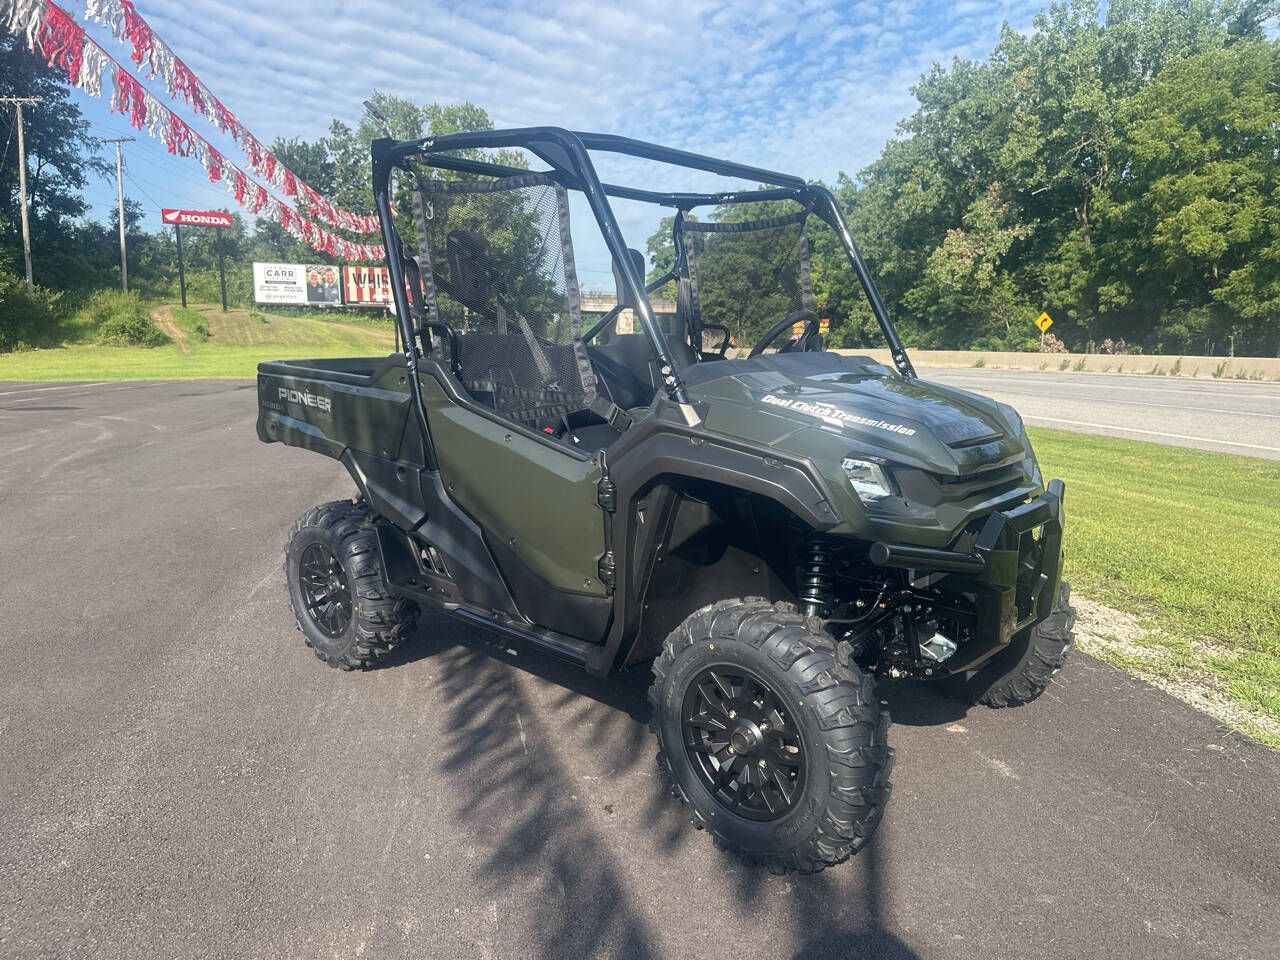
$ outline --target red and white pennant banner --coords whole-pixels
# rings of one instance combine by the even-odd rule
[[[199,159],[212,182],[222,181],[236,200],[252,214],[268,217],[314,249],[351,260],[380,260],[386,255],[382,245],[356,243],[323,229],[268,193],[264,187],[229,160],[140,84],[130,71],[105,52],[68,13],[49,0],[0,0],[0,15],[11,29],[26,36],[32,49],[41,52],[51,66],[56,65],[66,72],[70,83],[96,96],[102,96],[102,73],[110,68],[113,82],[112,109],[128,116],[133,126],[164,142],[171,154]]]
[[[354,213],[341,207],[315,190],[280,161],[209,89],[153,30],[136,9],[132,0],[86,0],[85,16],[107,26],[118,40],[127,41],[132,47],[132,61],[149,69],[151,75],[160,77],[172,98],[186,102],[245,149],[251,170],[287,196],[296,196],[308,210],[333,225],[358,233],[377,233],[381,229],[376,217]]]

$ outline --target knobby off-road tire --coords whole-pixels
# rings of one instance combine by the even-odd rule
[[[1064,581],[1060,587],[1053,612],[1043,621],[1013,638],[1008,648],[995,656],[970,679],[961,683],[955,692],[963,699],[995,708],[1023,705],[1037,699],[1045,690],[1064,664],[1073,645],[1076,611],[1070,604],[1070,585]]]
[[[800,616],[791,606],[758,599],[730,599],[697,610],[669,635],[653,667],[655,678],[648,697],[653,707],[651,726],[659,745],[658,763],[673,782],[673,794],[688,806],[695,828],[709,830],[717,844],[775,872],[814,872],[843,861],[866,844],[880,821],[889,793],[893,753],[886,743],[889,720],[878,699],[873,678],[837,654],[836,643],[817,620]],[[752,773],[785,769],[763,758],[780,756],[793,766],[782,779],[792,784],[792,802],[780,803],[781,793],[771,793],[784,812],[762,811],[753,819],[738,812],[746,808],[740,797],[737,809],[716,791],[707,757],[717,755],[729,763],[743,765]],[[703,733],[706,717],[729,717],[727,711],[717,714],[702,689],[715,690],[715,683],[729,684],[735,695],[720,704],[738,704],[739,724],[755,709],[755,721],[775,727],[753,746],[743,737],[747,751],[735,752],[700,739],[727,735],[733,731]],[[752,694],[750,702],[738,695],[744,688],[732,686],[734,678],[753,677],[751,691],[764,685],[775,700]],[[692,726],[685,723],[692,703],[706,712]],[[736,790],[743,785],[735,778],[723,790]],[[766,724],[764,717],[781,717],[781,722]],[[779,711],[765,714],[770,702]]]
[[[345,670],[369,669],[383,659],[392,649],[414,635],[419,609],[414,602],[394,596],[383,579],[373,513],[363,502],[337,501],[326,503],[307,511],[295,524],[286,549],[284,566],[291,608],[307,645],[329,666]]]

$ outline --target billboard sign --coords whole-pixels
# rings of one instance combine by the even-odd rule
[[[342,305],[338,268],[332,265],[309,265],[254,262],[253,267],[254,291],[255,302],[265,304],[289,305],[338,306]]]
[[[201,211],[182,209],[162,208],[162,219],[165,224],[179,226],[193,226],[219,228],[230,228],[233,224],[231,213],[219,211]]]
[[[393,303],[391,282],[388,268],[384,266],[343,266],[343,294],[345,303],[350,306],[389,306]]]

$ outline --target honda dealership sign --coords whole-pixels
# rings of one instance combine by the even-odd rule
[[[342,301],[338,278],[338,267],[331,265],[310,265],[254,262],[253,266],[254,298],[257,303],[284,305],[341,306]]]
[[[201,211],[182,209],[163,208],[162,213],[162,219],[165,224],[179,226],[192,226],[222,228],[230,228],[233,224],[231,213],[219,211]]]

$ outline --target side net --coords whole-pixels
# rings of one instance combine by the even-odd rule
[[[472,398],[516,422],[534,429],[578,411],[597,409],[596,379],[581,340],[580,296],[573,258],[566,190],[543,174],[529,174],[485,181],[418,179],[415,201],[419,239],[418,264],[422,280],[425,320],[447,324],[458,333],[456,357],[447,357],[459,371],[459,379]],[[452,348],[446,337],[439,346],[447,352]]]

